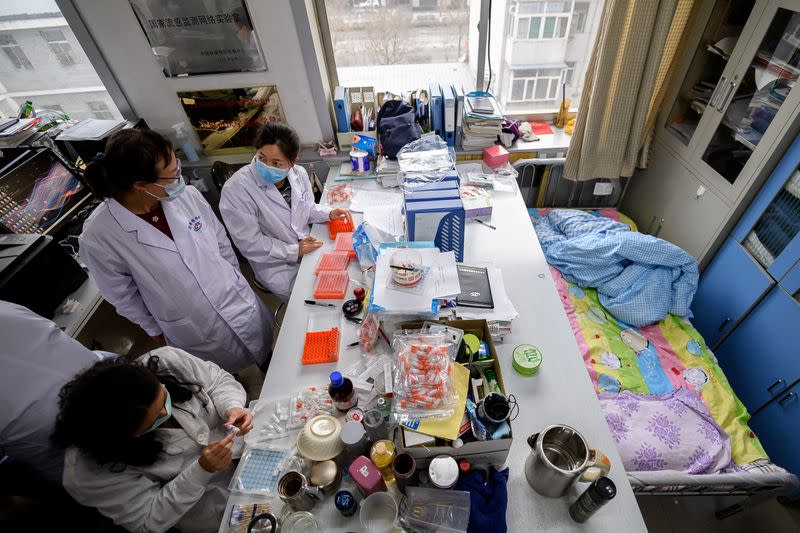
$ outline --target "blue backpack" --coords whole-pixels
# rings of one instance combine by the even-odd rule
[[[383,154],[394,160],[401,148],[407,144],[420,138],[422,134],[422,129],[416,122],[414,109],[408,104],[399,100],[389,100],[383,105],[378,114],[377,121],[377,129]]]

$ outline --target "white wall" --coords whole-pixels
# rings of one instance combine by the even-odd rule
[[[247,5],[264,52],[268,68],[268,72],[205,75],[182,78],[166,78],[160,69],[128,0],[72,0],[136,114],[145,119],[151,128],[166,131],[175,123],[188,121],[175,93],[183,91],[254,86],[273,84],[277,86],[288,123],[297,130],[303,144],[316,144],[322,135],[313,102],[289,0],[248,1]]]

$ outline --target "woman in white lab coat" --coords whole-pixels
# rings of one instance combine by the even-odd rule
[[[229,493],[228,488],[234,469],[232,459],[241,455],[242,442],[227,427],[236,426],[242,436],[253,428],[252,416],[243,409],[246,393],[232,376],[213,363],[201,360],[179,349],[164,346],[146,354],[136,361],[117,358],[99,362],[65,385],[60,394],[60,409],[53,438],[54,443],[66,449],[63,482],[68,493],[83,505],[96,508],[126,530],[140,532],[162,532],[175,527],[184,533],[218,531]]]
[[[298,166],[300,146],[299,138],[293,129],[283,123],[265,123],[256,136],[255,145],[257,152],[250,164],[237,171],[223,186],[219,207],[225,224],[235,245],[248,260],[258,281],[284,302],[288,301],[299,266],[300,258],[320,247],[322,242],[310,236],[310,224],[348,218],[348,210],[327,208],[315,204],[311,185],[306,170]]]
[[[87,167],[86,178],[94,193],[105,200],[88,219],[80,239],[80,254],[103,295],[121,314],[140,326],[161,344],[177,346],[235,373],[254,363],[263,365],[270,351],[274,319],[240,272],[238,262],[224,228],[198,190],[184,184],[179,163],[168,141],[156,132],[145,130],[123,130],[111,136],[103,155]]]

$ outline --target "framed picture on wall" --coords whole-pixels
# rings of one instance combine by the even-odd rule
[[[219,155],[255,152],[254,141],[256,133],[262,124],[269,122],[286,122],[285,116],[276,85],[256,87],[178,92],[178,96],[191,124],[201,141],[205,155]]]
[[[244,0],[128,0],[166,77],[175,77],[219,73],[267,71],[267,65]]]

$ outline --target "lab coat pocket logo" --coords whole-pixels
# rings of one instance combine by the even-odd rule
[[[202,229],[202,224],[201,217],[199,216],[195,216],[190,219],[188,225],[189,229],[198,232]]]

